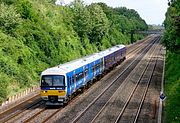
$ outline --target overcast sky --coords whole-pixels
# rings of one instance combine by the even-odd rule
[[[146,23],[151,24],[162,24],[165,18],[165,14],[167,10],[168,4],[167,6],[168,0],[83,0],[85,4],[89,4],[93,2],[103,2],[107,4],[108,6],[115,7],[121,7],[123,6],[129,9],[133,9],[137,11],[140,15],[146,22]],[[74,0],[62,0],[60,1],[64,1],[66,4]]]

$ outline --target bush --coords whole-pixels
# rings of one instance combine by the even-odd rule
[[[5,100],[8,95],[8,91],[10,90],[7,90],[8,84],[10,84],[11,80],[8,75],[7,75],[0,71],[0,79],[1,77],[0,82],[0,105],[4,100],[5,102]]]
[[[22,20],[20,17],[20,14],[18,14],[15,7],[11,5],[6,5],[2,3],[0,5],[0,29],[4,31],[5,32],[10,33],[8,34],[13,34],[15,30],[17,27],[18,26],[21,24]]]

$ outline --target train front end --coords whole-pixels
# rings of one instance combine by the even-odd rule
[[[46,105],[63,105],[65,102],[66,104],[67,98],[66,99],[67,92],[66,79],[65,74],[60,74],[60,72],[55,68],[51,68],[53,69],[48,69],[42,72],[41,76],[40,85],[41,89],[40,94],[42,99],[45,101]]]

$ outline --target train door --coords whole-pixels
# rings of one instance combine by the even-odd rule
[[[102,75],[103,71],[103,58],[101,58],[100,61],[100,72]]]
[[[93,75],[93,64],[94,66],[93,62],[89,64],[88,65],[88,81],[92,80],[94,76]]]
[[[74,71],[72,79],[73,81],[73,92],[77,91],[76,90],[76,72]]]
[[[101,60],[101,62],[102,72],[103,72],[105,67],[104,62],[104,56]]]
[[[88,64],[88,82],[93,79],[93,73],[92,66],[93,68],[93,63],[89,63],[91,64]]]
[[[101,63],[100,59],[96,61],[96,76],[98,76],[99,75],[101,71],[100,70],[100,61]]]
[[[88,66],[84,66],[84,72],[83,70],[84,76],[84,85],[87,83],[89,78],[88,77]]]
[[[96,65],[95,67],[95,62],[94,61],[92,67],[93,75],[94,79],[96,75],[96,68],[95,70]]]
[[[67,74],[67,94],[70,95],[71,93],[71,79],[70,75]]]
[[[75,89],[74,76],[72,71],[71,73],[67,74],[67,81],[68,89],[68,93],[71,94],[74,92]]]

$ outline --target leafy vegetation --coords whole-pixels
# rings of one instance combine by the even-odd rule
[[[163,42],[167,48],[166,70],[165,77],[165,89],[167,96],[167,98],[165,108],[165,122],[170,123],[179,123],[180,119],[180,75],[180,51],[180,7],[180,0],[171,0],[169,3],[169,7],[167,12],[166,14],[166,18],[164,23],[165,29],[164,38]]]
[[[173,52],[177,52],[175,53],[180,54],[180,0],[171,0],[171,2],[169,2],[170,7],[169,7],[167,12],[166,14],[166,18],[164,22],[164,25],[166,30],[164,36],[164,40],[163,42],[168,49],[169,50]]]
[[[168,123],[178,123],[180,120],[180,87],[180,69],[179,71],[180,65],[180,57],[179,53],[178,55],[174,53],[168,52],[167,55],[166,68],[165,81],[165,93],[166,91],[167,98],[165,102],[165,122]]]
[[[76,0],[69,5],[66,6],[54,5],[55,0],[0,0],[0,79],[0,103],[9,96],[23,89],[33,85],[37,85],[39,80],[39,75],[44,69],[90,54],[107,48],[117,44],[127,44],[130,40],[130,36],[129,32],[133,29],[147,29],[147,25],[144,20],[139,17],[138,13],[134,10],[130,10],[126,8],[112,8],[103,3],[94,3],[87,6],[80,0]],[[135,37],[138,39],[142,37],[140,34]]]

